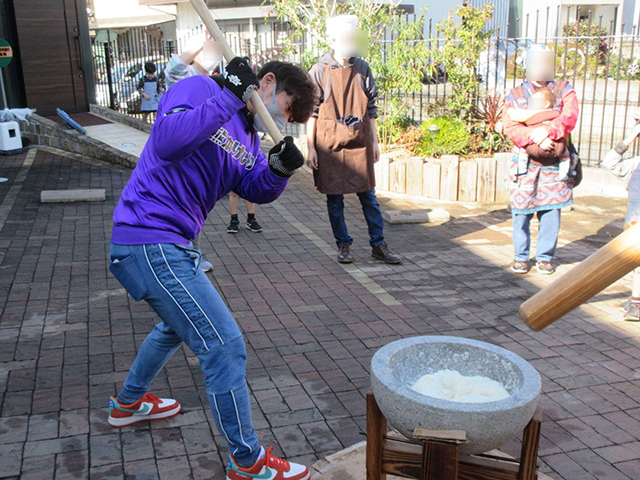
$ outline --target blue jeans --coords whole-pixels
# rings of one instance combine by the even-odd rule
[[[385,242],[383,231],[383,220],[381,210],[376,197],[375,190],[373,189],[366,192],[357,193],[362,206],[363,211],[368,227],[370,239],[370,245],[374,247],[378,246]],[[327,195],[327,204],[329,217],[334,236],[338,247],[346,243],[353,244],[353,238],[349,235],[344,216],[344,195]]]
[[[241,466],[253,466],[260,453],[260,446],[252,422],[249,395],[245,377],[246,349],[241,332],[222,299],[204,272],[200,270],[201,253],[197,250],[173,244],[125,245],[111,244],[110,270],[135,301],[145,300],[159,316],[161,320],[142,343],[118,398],[121,403],[133,403],[146,394],[152,381],[183,342],[196,354],[205,377],[206,391],[218,430],[227,440],[230,452]]]
[[[557,244],[560,227],[561,213],[560,208],[536,212],[539,222],[539,228],[536,255],[536,261],[551,262],[554,256]],[[515,249],[515,260],[525,262],[529,260],[530,250],[530,222],[534,214],[520,214],[512,213],[513,223],[513,242]]]

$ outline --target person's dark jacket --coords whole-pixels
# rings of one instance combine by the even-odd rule
[[[318,99],[313,115],[314,117],[318,117],[319,106],[323,101],[325,97],[324,89],[327,87],[322,85],[325,68],[357,68],[361,74],[362,82],[362,87],[369,100],[367,107],[369,118],[377,118],[377,110],[376,99],[378,95],[378,89],[369,65],[365,60],[357,57],[352,57],[347,67],[344,66],[334,58],[332,50],[323,55],[315,65],[309,70],[309,74],[316,83]]]

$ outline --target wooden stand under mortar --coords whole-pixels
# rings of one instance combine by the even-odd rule
[[[366,457],[367,480],[385,480],[387,474],[419,480],[534,480],[538,479],[537,460],[542,413],[539,407],[524,431],[520,461],[484,454],[465,456],[459,456],[460,432],[466,436],[466,432],[428,431],[427,437],[420,437],[423,446],[387,435],[387,421],[380,410],[373,394],[367,393],[367,434]]]

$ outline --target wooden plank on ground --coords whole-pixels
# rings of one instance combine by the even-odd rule
[[[412,157],[407,161],[406,172],[406,193],[410,195],[421,196],[423,195],[423,169],[424,159],[421,157]]]
[[[389,191],[397,193],[406,193],[406,160],[395,160],[390,163],[389,170]]]
[[[478,163],[472,160],[470,161],[462,161],[459,165],[459,183],[458,200],[465,202],[476,202],[478,167]]]
[[[480,202],[490,203],[495,201],[496,179],[496,167],[497,163],[494,158],[477,158],[478,167],[477,201]]]
[[[441,180],[440,197],[442,200],[453,201],[458,201],[458,177],[459,157],[456,155],[445,155],[441,157]]]
[[[423,196],[436,199],[440,199],[441,170],[441,165],[436,159],[428,159],[426,163],[423,164]]]
[[[495,155],[497,164],[496,175],[496,192],[495,201],[501,203],[509,203],[510,199],[509,191],[510,181],[510,169],[512,161],[512,153],[499,153]]]

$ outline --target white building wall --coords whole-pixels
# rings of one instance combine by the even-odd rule
[[[417,0],[413,1],[409,0],[404,0],[402,4],[413,4],[415,7],[415,11],[417,14],[424,13],[427,20],[426,30],[429,24],[428,20],[431,19],[432,31],[432,35],[436,35],[436,25],[441,22],[447,19],[451,11],[455,12],[456,8],[464,2],[461,0],[443,0],[438,2],[434,2],[431,0]]]
[[[265,23],[265,18],[274,17],[269,6],[260,6],[256,7],[246,7],[228,8],[211,10],[218,25],[225,35],[232,49],[237,48],[242,41],[245,45],[251,38],[251,43],[257,43],[259,37],[267,44],[273,43],[270,37],[271,27]],[[179,3],[177,7],[176,34],[181,50],[191,49],[204,40],[204,28],[201,20],[190,3]]]
[[[542,42],[549,41],[562,34],[561,22],[559,21],[562,17],[562,10],[560,1],[556,0],[536,0],[535,2],[523,0],[522,5],[521,15],[518,22],[519,26],[517,34],[520,37]]]

